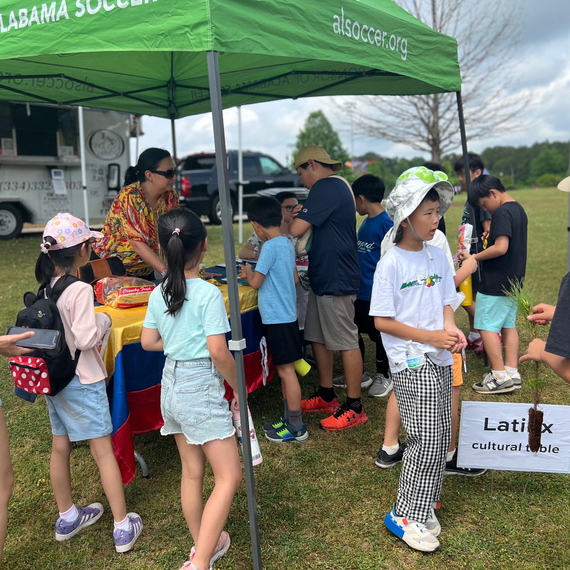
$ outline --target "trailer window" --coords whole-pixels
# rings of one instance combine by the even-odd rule
[[[77,110],[54,107],[7,103],[9,104],[0,104],[0,138],[5,139],[11,139],[15,155],[22,156],[34,156],[57,157],[71,154],[78,155],[78,141]]]

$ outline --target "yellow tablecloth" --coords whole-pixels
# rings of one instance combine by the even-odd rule
[[[126,309],[115,309],[109,306],[102,306],[94,308],[96,312],[105,312],[112,318],[112,327],[106,350],[104,356],[104,361],[109,377],[113,373],[115,360],[117,354],[122,349],[123,345],[140,341],[143,323],[146,314],[147,306],[137,307]],[[257,290],[247,286],[239,286],[240,311],[244,313],[257,308]],[[229,301],[227,289],[227,285],[210,280],[220,289],[223,295],[227,312],[229,318]]]

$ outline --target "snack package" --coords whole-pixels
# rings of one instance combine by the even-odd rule
[[[458,254],[462,252],[469,253],[472,241],[473,227],[471,224],[462,224],[459,226],[458,237],[458,241],[457,250]]]
[[[155,287],[153,283],[142,278],[124,276],[126,277],[107,277],[98,281],[95,288],[97,301],[102,304],[121,309],[129,308],[148,304],[149,295]]]

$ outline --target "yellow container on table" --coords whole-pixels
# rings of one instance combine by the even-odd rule
[[[459,286],[459,290],[464,293],[465,297],[461,304],[463,306],[469,306],[473,304],[472,276],[470,274]]]

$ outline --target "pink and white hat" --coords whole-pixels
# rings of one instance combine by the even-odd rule
[[[41,252],[46,253],[50,250],[57,250],[69,248],[82,243],[91,238],[100,239],[104,237],[101,232],[91,231],[85,222],[78,218],[68,213],[59,213],[46,224],[43,234],[43,241],[41,245]],[[57,242],[54,244],[50,243],[45,239],[49,237],[53,238]]]

